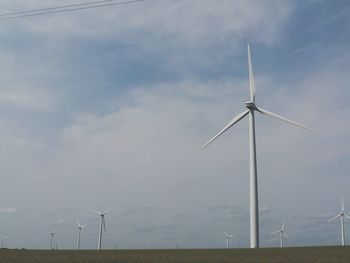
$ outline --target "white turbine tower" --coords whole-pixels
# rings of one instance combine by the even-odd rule
[[[229,235],[225,232],[224,231],[227,246],[227,248],[230,248],[230,239],[234,237],[234,235]]]
[[[150,249],[151,247],[152,241],[151,241],[147,239],[146,241],[147,245],[147,249]]]
[[[90,210],[90,211],[95,213],[99,215],[100,217],[100,224],[99,235],[98,246],[98,250],[101,250],[102,236],[102,228],[104,228],[105,233],[106,231],[105,220],[105,214],[107,214],[110,210],[112,208],[107,209],[107,210],[103,212],[93,211],[95,210]]]
[[[52,243],[54,236],[55,232],[54,228],[49,234],[50,235],[49,250],[52,250]]]
[[[340,213],[336,216],[328,221],[329,222],[330,222],[340,217],[341,219],[341,232],[342,242],[342,246],[345,246],[345,237],[344,220],[344,216],[348,219],[350,219],[350,215],[349,217],[346,213],[345,215],[344,208],[344,201],[342,196],[342,209]]]
[[[273,232],[272,233],[272,234],[276,234],[279,233],[280,235],[280,247],[283,248],[284,244],[284,237],[288,239],[288,237],[286,233],[284,231],[285,226],[285,222],[283,222],[283,224],[280,230]]]
[[[82,228],[83,230],[86,226],[86,224],[84,225],[80,225],[78,221],[77,223],[78,228],[78,232],[77,245],[76,250],[79,250],[80,248],[80,240],[81,234]]]
[[[4,237],[1,242],[1,247],[2,249],[6,248],[5,240],[6,241],[9,239],[6,237]]]
[[[252,65],[250,48],[248,44],[248,61],[249,75],[250,97],[250,101],[245,103],[247,109],[233,118],[224,128],[207,143],[201,148],[203,149],[209,145],[226,131],[246,116],[249,115],[249,128],[250,150],[250,244],[251,248],[259,248],[259,226],[258,203],[258,188],[257,173],[256,150],[255,127],[255,119],[254,115],[255,111],[260,113],[283,121],[288,123],[311,131],[316,132],[316,131],[300,124],[278,115],[271,112],[263,109],[259,107],[255,104],[255,84]]]

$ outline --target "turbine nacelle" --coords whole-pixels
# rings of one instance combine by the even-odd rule
[[[248,108],[250,110],[258,110],[257,106],[256,106],[255,102],[251,101],[249,101],[244,104],[246,104],[246,108]]]
[[[81,223],[77,222],[78,229],[81,230],[83,229],[88,225],[84,224],[86,225],[81,225],[79,224]]]

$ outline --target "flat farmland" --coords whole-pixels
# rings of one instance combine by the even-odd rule
[[[223,263],[234,262],[251,263],[255,262],[278,263],[335,263],[350,262],[350,247],[303,247],[301,248],[284,248],[240,249],[187,249],[165,250],[115,250],[95,251],[91,250],[73,251],[63,250],[55,251],[33,250],[0,250],[0,262],[3,263],[182,263],[211,263],[218,262]]]

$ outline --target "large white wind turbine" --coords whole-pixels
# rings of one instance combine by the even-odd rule
[[[80,241],[81,233],[82,229],[86,227],[86,223],[85,225],[80,225],[78,221],[77,224],[78,228],[78,232],[77,245],[76,250],[79,250],[80,248]]]
[[[230,239],[234,237],[234,235],[229,235],[225,232],[224,232],[227,245],[227,248],[230,248]]]
[[[105,233],[106,231],[105,220],[105,214],[107,214],[110,210],[112,208],[107,209],[107,210],[103,212],[93,211],[95,210],[90,210],[90,211],[95,213],[99,215],[100,217],[100,224],[99,235],[98,246],[98,250],[101,250],[102,236],[102,228],[104,228]]]
[[[328,221],[329,222],[330,222],[340,217],[341,219],[341,232],[342,242],[342,246],[345,246],[345,237],[344,220],[344,216],[348,219],[350,219],[350,215],[349,217],[346,213],[345,215],[344,208],[344,201],[342,196],[342,209],[340,213],[333,218]]]
[[[54,229],[49,233],[50,235],[49,250],[52,250],[52,242],[54,237],[55,231]]]
[[[245,103],[247,109],[233,118],[224,128],[207,143],[203,146],[202,150],[209,145],[226,131],[246,116],[249,115],[249,128],[250,150],[250,244],[251,248],[259,248],[259,226],[258,203],[258,188],[257,173],[256,150],[255,127],[255,119],[254,115],[255,111],[260,113],[283,121],[296,126],[315,132],[313,129],[307,127],[283,117],[271,112],[256,106],[255,99],[255,84],[252,65],[250,48],[248,44],[248,61],[249,75],[250,97],[250,101]]]
[[[285,222],[283,222],[283,224],[280,230],[273,232],[271,233],[274,234],[278,234],[276,233],[280,234],[280,247],[283,248],[284,244],[284,237],[288,239],[288,237],[284,230],[285,226]]]

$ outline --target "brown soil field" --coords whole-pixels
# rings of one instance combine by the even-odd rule
[[[283,248],[237,249],[185,249],[163,250],[115,250],[95,251],[91,250],[71,251],[60,250],[56,251],[40,250],[0,250],[0,262],[3,263],[212,263],[216,262],[225,263],[231,262],[244,263],[251,263],[255,262],[264,263],[335,263],[350,263],[350,246],[348,247],[317,247]]]

